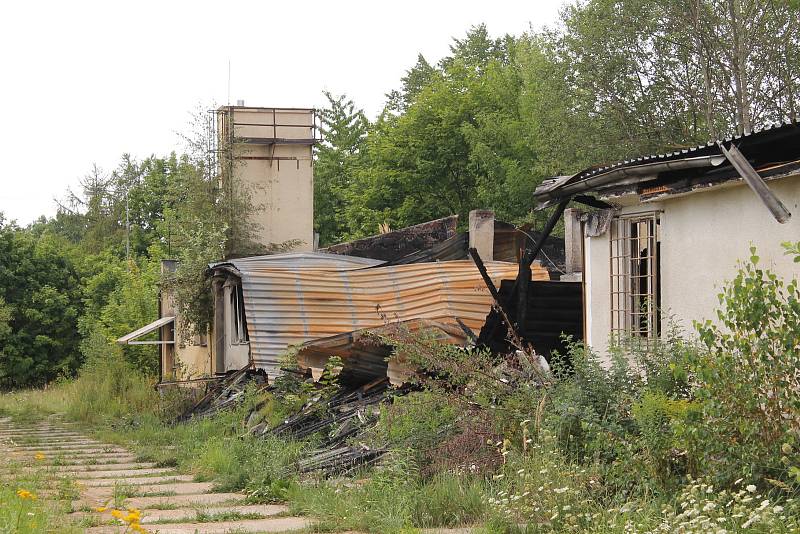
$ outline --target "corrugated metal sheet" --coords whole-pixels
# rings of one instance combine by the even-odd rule
[[[273,372],[277,370],[281,355],[289,345],[299,344],[310,340],[382,325],[389,321],[405,321],[411,319],[427,319],[443,322],[458,318],[475,331],[479,331],[491,307],[491,298],[474,264],[467,260],[390,266],[348,270],[279,268],[274,270],[263,264],[256,269],[240,268],[250,344],[251,355],[257,367]],[[515,263],[487,262],[488,273],[498,286],[502,279],[514,279],[519,269]],[[549,279],[546,269],[539,268],[533,274],[537,280]]]
[[[565,196],[559,192],[567,186],[588,180],[601,175],[619,171],[619,175],[624,178],[626,172],[633,174],[638,167],[642,167],[642,172],[647,172],[647,167],[662,163],[684,161],[688,167],[692,160],[697,160],[700,164],[702,159],[723,156],[716,141],[712,140],[704,144],[667,153],[646,155],[621,161],[608,165],[601,165],[587,168],[571,176],[562,176],[543,181],[534,193],[533,198],[540,202],[540,208],[548,205]],[[782,123],[770,124],[747,133],[728,137],[719,141],[726,143],[739,140],[739,148],[769,142],[785,135],[796,135],[800,126],[800,122],[787,121]]]
[[[450,344],[464,346],[467,341],[466,333],[454,322],[441,322],[422,319],[414,319],[405,322],[391,323],[373,328],[364,329],[306,342],[298,351],[297,358],[301,368],[312,369],[312,373],[318,375],[331,357],[337,356],[343,359],[343,369],[339,379],[355,383],[361,383],[386,376],[391,376],[392,367],[387,360],[393,349],[392,345],[384,342],[377,336],[424,332],[429,338]],[[403,382],[396,377],[394,382]],[[400,371],[404,370],[402,364]]]
[[[252,271],[264,269],[306,269],[310,268],[325,269],[358,268],[369,267],[383,264],[384,262],[380,260],[327,253],[319,252],[305,252],[301,253],[287,253],[237,258],[209,264],[210,268],[226,267],[231,266],[239,271]]]

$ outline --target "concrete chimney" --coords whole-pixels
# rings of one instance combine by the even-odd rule
[[[476,249],[483,261],[493,261],[494,235],[495,213],[491,210],[472,210],[469,214],[469,247]]]

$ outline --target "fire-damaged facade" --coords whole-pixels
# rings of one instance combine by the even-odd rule
[[[313,145],[319,141],[316,112],[312,109],[251,107],[243,104],[216,109],[214,119],[217,141],[209,155],[218,167],[221,187],[240,187],[253,198],[253,213],[245,214],[257,230],[259,243],[268,248],[280,243],[295,243],[290,253],[230,259],[208,265],[213,310],[211,324],[203,335],[190,335],[173,292],[164,286],[159,299],[159,317],[153,322],[117,340],[121,344],[155,344],[160,350],[161,384],[207,381],[249,366],[271,377],[279,374],[284,353],[299,347],[298,362],[316,375],[334,353],[344,358],[344,377],[401,376],[401,367],[390,367],[385,356],[387,347],[366,348],[364,342],[373,330],[397,326],[416,332],[423,330],[452,345],[474,344],[488,319],[491,326],[485,345],[496,345],[504,330],[490,313],[502,297],[497,291],[517,294],[521,274],[530,284],[550,281],[565,270],[564,240],[496,220],[491,210],[474,210],[463,223],[469,231],[459,231],[458,217],[451,216],[392,231],[384,227],[381,234],[319,250],[313,231]],[[525,341],[538,343],[546,352],[554,349],[562,327],[533,312],[525,322],[525,305],[520,312],[522,335],[537,331]],[[523,252],[537,242],[538,262],[530,263]],[[163,260],[162,272],[176,270],[176,261]],[[539,294],[526,283],[520,295]],[[566,330],[573,335],[582,328],[571,323]],[[473,258],[480,258],[481,270]]]
[[[796,215],[800,204],[800,125],[792,122],[722,141],[667,154],[642,157],[604,167],[593,168],[545,182],[534,194],[539,208],[556,206],[553,219],[564,213],[566,260],[564,279],[583,284],[585,341],[597,352],[604,355],[613,336],[659,337],[671,322],[689,332],[695,320],[715,319],[720,285],[735,276],[738,261],[751,257],[750,247],[756,247],[761,265],[788,279],[798,276],[798,266],[784,252],[781,243],[800,239],[800,218]]]
[[[273,378],[280,373],[287,350],[297,350],[297,362],[314,376],[318,376],[332,355],[344,359],[342,376],[360,384],[371,377],[387,377],[401,382],[408,369],[387,359],[392,348],[363,342],[375,333],[395,328],[432,335],[444,342],[461,346],[475,344],[487,321],[493,321],[494,287],[506,292],[518,275],[522,252],[538,234],[495,220],[493,212],[482,210],[471,213],[468,232],[457,232],[457,217],[449,217],[312,252],[287,253],[232,259],[210,264],[208,269],[213,301],[213,319],[206,336],[181,337],[181,319],[169,290],[161,291],[161,318],[117,341],[121,343],[158,343],[161,347],[162,383],[202,381],[250,366]],[[551,237],[546,241],[545,261],[529,265],[531,284],[560,284],[550,280],[564,270],[563,240]],[[529,338],[547,352],[553,349],[562,332],[549,329],[546,343],[542,336]],[[149,332],[159,332],[159,340],[135,341]],[[482,257],[480,270],[469,254],[470,248]],[[165,269],[174,269],[174,262],[165,262]],[[503,337],[502,327],[491,332]]]

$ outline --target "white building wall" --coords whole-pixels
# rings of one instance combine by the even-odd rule
[[[769,181],[769,186],[793,215],[787,224],[779,224],[748,186],[738,183],[666,199],[658,203],[647,203],[622,208],[621,214],[661,210],[661,301],[663,313],[671,316],[687,335],[694,334],[693,320],[716,319],[719,289],[736,274],[738,261],[749,258],[751,245],[756,246],[761,266],[772,270],[785,279],[800,278],[800,265],[784,254],[781,242],[800,240],[800,175]],[[606,355],[611,324],[610,307],[610,231],[599,237],[583,238],[585,263],[586,343],[601,355]]]
[[[662,221],[662,307],[667,314],[674,314],[686,331],[692,331],[692,320],[716,319],[717,296],[722,285],[736,275],[738,261],[749,258],[751,245],[756,246],[761,266],[772,270],[785,279],[800,276],[800,266],[784,254],[781,242],[800,240],[800,175],[769,182],[769,186],[792,214],[792,218],[785,224],[778,223],[750,188],[742,183],[664,201],[665,212]]]

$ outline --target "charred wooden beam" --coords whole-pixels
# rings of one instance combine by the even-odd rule
[[[520,260],[518,274],[516,283],[517,285],[516,323],[517,327],[521,329],[525,326],[528,304],[528,290],[532,279],[531,264]]]
[[[612,209],[615,207],[610,204],[606,202],[588,195],[575,195],[572,200],[590,207],[601,209]]]
[[[461,329],[472,343],[477,343],[478,337],[471,328],[470,328],[459,318],[455,319]]]
[[[534,244],[532,249],[524,254],[522,260],[524,262],[529,266],[536,260],[545,242],[549,237],[562,214],[567,207],[571,199],[567,198],[560,202],[548,219],[539,239]]]
[[[507,326],[509,335],[517,348],[521,350],[523,349],[522,341],[518,333],[514,323],[510,320],[510,315],[497,289],[488,273],[486,268],[479,254],[475,248],[470,248],[469,252],[494,300],[498,311],[503,320]]]

